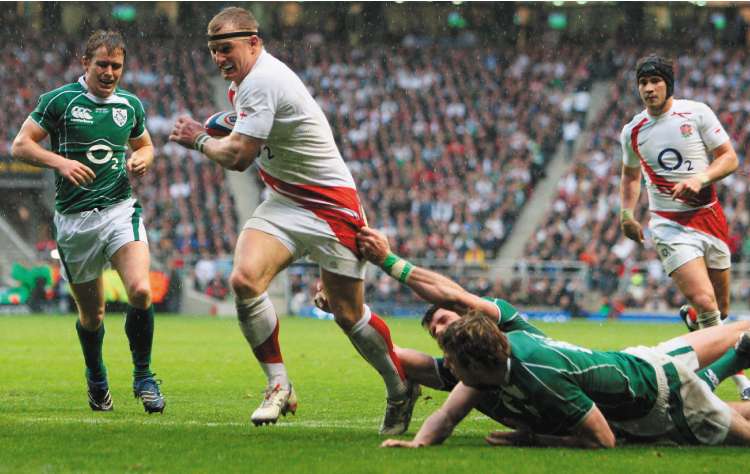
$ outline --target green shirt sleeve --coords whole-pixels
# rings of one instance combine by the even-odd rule
[[[131,101],[132,104],[135,111],[135,122],[132,130],[131,131],[130,138],[136,138],[140,137],[144,133],[146,129],[145,122],[145,112],[142,103],[136,99]]]
[[[520,330],[544,336],[545,334],[539,329],[527,321],[514,306],[507,301],[502,299],[485,297],[484,299],[493,303],[498,307],[500,315],[498,322],[498,327],[504,332],[516,331]]]
[[[62,96],[50,92],[40,96],[36,107],[31,113],[29,117],[46,131],[51,136],[57,129],[64,111],[65,101]]]

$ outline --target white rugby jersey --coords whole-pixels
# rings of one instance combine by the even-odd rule
[[[263,49],[251,70],[239,85],[232,83],[229,90],[229,98],[238,116],[233,131],[266,141],[256,161],[263,181],[274,191],[303,205],[314,207],[331,205],[361,214],[360,207],[353,178],[336,145],[331,128],[322,110],[297,75],[288,66]]]
[[[647,178],[646,182],[650,211],[688,211],[709,206],[717,200],[713,185],[704,187],[696,198],[672,200],[671,191],[679,181],[706,170],[710,162],[708,153],[728,141],[729,137],[712,110],[704,103],[688,100],[675,100],[670,110],[657,117],[653,117],[645,110],[635,116],[622,130],[621,137],[624,165],[630,167],[640,166]]]

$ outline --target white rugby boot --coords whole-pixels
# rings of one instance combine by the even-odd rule
[[[279,384],[275,384],[273,387],[269,386],[264,393],[264,398],[259,407],[252,413],[251,418],[252,423],[256,426],[267,424],[275,424],[281,414],[285,416],[289,412],[296,413],[298,403],[296,394],[291,384],[285,388]]]

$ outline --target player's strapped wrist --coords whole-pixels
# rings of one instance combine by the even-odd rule
[[[630,220],[635,220],[633,211],[634,210],[626,208],[622,208],[624,209],[621,209],[620,218],[620,222],[624,222]]]
[[[386,257],[381,266],[382,269],[391,276],[403,283],[407,280],[410,274],[414,270],[414,265],[406,260],[390,252]]]
[[[193,143],[193,148],[198,151],[202,153],[206,142],[211,138],[207,133],[203,132],[202,131],[195,139]]]

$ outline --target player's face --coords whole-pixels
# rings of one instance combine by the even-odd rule
[[[645,106],[651,111],[659,111],[665,106],[667,99],[667,85],[663,78],[659,76],[654,75],[652,76],[644,76],[639,79],[638,84],[639,94]]]
[[[428,331],[433,338],[437,338],[449,325],[460,319],[460,317],[456,312],[441,308],[435,312],[432,319],[428,325]]]
[[[212,59],[219,69],[224,79],[235,82],[235,84],[239,84],[250,71],[255,63],[260,52],[260,44],[257,35],[247,38],[230,39],[210,42],[208,44]]]
[[[125,57],[123,50],[107,51],[106,46],[102,46],[94,52],[91,58],[83,58],[83,64],[86,78],[85,80],[90,92],[98,97],[105,98],[113,94],[120,80],[123,70]]]
[[[477,367],[466,367],[455,361],[450,354],[445,354],[445,364],[456,377],[467,386],[476,388],[482,390],[499,388],[503,377],[493,371]]]

